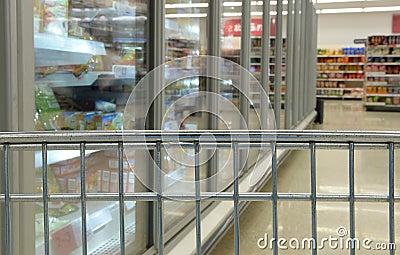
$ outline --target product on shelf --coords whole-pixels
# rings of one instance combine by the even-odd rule
[[[62,112],[63,125],[62,129],[67,130],[122,130],[122,122],[123,114],[119,112],[111,113],[104,113],[99,111],[97,112]]]
[[[367,53],[368,57],[368,62],[366,67],[365,94],[366,92],[365,102],[365,106],[369,109],[376,107],[382,106],[384,110],[399,106],[400,94],[400,48],[399,44],[400,36],[370,36],[368,39]]]
[[[116,151],[100,151],[91,154],[87,157],[92,163],[87,166],[88,171],[94,172],[97,179],[93,180],[96,184],[95,183],[96,190],[100,192],[118,192],[119,188],[118,183],[119,177],[118,170],[119,172],[118,156]],[[134,182],[134,176],[133,171],[131,167],[135,161],[128,162],[125,156],[122,163],[123,171],[123,178],[124,182],[123,187],[125,192],[133,192]],[[130,151],[129,154],[132,156],[128,158],[130,159],[135,158]]]
[[[250,71],[257,79],[261,79],[262,61],[261,53],[262,51],[262,41],[261,37],[251,37],[251,48],[250,67]],[[269,61],[269,79],[270,85],[273,85],[275,81],[275,68],[276,60],[275,56],[276,48],[276,38],[270,38]],[[240,48],[233,49],[231,48],[224,48],[222,52],[221,56],[236,63],[240,63]],[[282,82],[286,81],[285,80],[286,66],[285,62],[286,59],[285,56],[286,40],[284,37],[282,47],[283,47],[282,58]],[[255,105],[260,103],[260,95],[253,93],[250,99]],[[270,86],[269,92],[271,102],[273,102],[273,86]],[[282,93],[286,92],[285,91],[285,87],[282,83]],[[228,94],[233,98],[234,98],[234,95]],[[282,102],[284,101],[284,97],[282,97]]]
[[[193,55],[197,54],[198,56],[196,41],[191,40],[182,38],[170,38],[167,40],[166,55],[166,59],[168,60],[172,60],[176,58],[180,58],[185,57],[189,55]]]
[[[35,125],[37,130],[60,130],[62,126],[62,116],[60,106],[54,94],[52,89],[46,84],[36,84],[35,87],[35,99],[37,116]]]
[[[103,192],[118,192],[118,172],[119,166],[117,153],[113,151],[97,151],[85,157],[85,181],[86,191],[90,193]],[[49,166],[49,190],[52,193],[79,193],[81,188],[81,159],[79,157],[58,162],[50,165]],[[123,166],[124,192],[133,192],[133,182],[134,176],[130,165],[133,161],[129,164],[125,156],[123,159]],[[76,207],[63,203],[59,205],[58,210],[53,210],[52,216],[60,216],[76,211]],[[37,183],[38,192],[41,192],[41,183]],[[37,169],[37,176],[39,176],[41,170]]]
[[[318,51],[318,55],[333,55],[331,56],[338,55],[364,55],[365,51],[365,48],[361,47],[344,47],[339,49],[335,49],[319,48]]]
[[[389,45],[400,44],[400,36],[396,35],[386,36],[380,35],[376,35],[368,37],[368,46],[374,46]]]
[[[68,36],[68,0],[41,0],[41,9],[40,11],[42,15],[42,29],[39,29],[40,32],[64,36]]]
[[[360,85],[364,78],[364,65],[365,57],[362,55],[366,52],[364,48],[352,47],[344,47],[339,49],[319,49],[318,52],[317,79],[317,97],[340,98],[350,98],[361,99],[363,89]]]

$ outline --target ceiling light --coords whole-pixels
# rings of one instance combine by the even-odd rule
[[[318,4],[325,3],[337,3],[352,2],[364,2],[367,0],[314,0],[314,3]]]
[[[224,1],[223,6],[228,7],[235,7],[242,6],[242,3],[240,2],[225,2]]]
[[[388,7],[367,7],[363,8],[364,10],[362,11],[367,12],[376,12],[393,11],[398,11],[400,10],[400,6],[390,6]]]
[[[320,10],[320,14],[327,14],[344,13],[353,13],[362,12],[363,10],[363,8],[342,8],[338,9],[322,9]]]
[[[228,7],[237,7],[242,6],[242,2],[225,2],[224,1],[223,6]],[[251,1],[251,5],[257,5],[261,6],[263,5],[263,1]],[[284,4],[282,5],[287,5],[289,1],[285,0],[281,2]],[[277,5],[277,1],[271,1],[270,4],[273,5]]]
[[[188,13],[184,14],[166,14],[165,17],[168,18],[198,18],[207,17],[207,14],[205,13]]]
[[[262,16],[263,14],[263,12],[251,12],[251,15],[256,16]]]
[[[165,4],[165,8],[167,9],[178,8],[206,8],[208,7],[208,3],[191,3],[193,4],[186,3],[182,3],[180,4]]]
[[[224,12],[224,17],[238,17],[242,16],[242,13],[240,12]],[[251,12],[251,15],[254,16],[261,16],[264,14],[261,12]],[[270,15],[275,16],[277,15],[277,12],[276,11],[272,11],[271,10]],[[283,11],[282,13],[283,15],[287,15],[288,13],[287,11]]]
[[[277,5],[277,1],[271,1],[270,4],[274,6]],[[284,5],[287,5],[289,3],[287,2],[289,1],[286,0],[282,1],[283,6]]]
[[[354,8],[349,8],[329,9],[325,9],[317,10],[317,14],[330,14],[349,13],[355,13],[372,12],[376,12],[395,11],[400,11],[400,6],[389,6],[385,7],[374,7]]]
[[[240,12],[224,12],[223,15],[225,17],[239,17],[243,14]]]

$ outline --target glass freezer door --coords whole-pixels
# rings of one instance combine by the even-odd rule
[[[33,27],[34,31],[35,93],[36,115],[35,113],[35,130],[122,130],[123,112],[127,99],[138,81],[146,74],[146,44],[147,0],[33,0],[34,4],[34,14]],[[78,254],[82,253],[81,220],[81,209],[79,201],[49,202],[50,244],[51,254],[59,255]],[[89,254],[114,254],[119,248],[119,210],[117,202],[87,202],[87,237]],[[80,150],[48,150],[48,186],[50,194],[80,193]],[[116,151],[87,151],[85,153],[86,193],[102,192],[109,193],[118,192],[118,157]],[[125,223],[126,245],[128,254],[140,254],[146,249],[147,243],[145,221],[147,207],[144,202],[125,202]],[[36,206],[36,254],[44,254],[43,217],[43,205],[39,202]],[[124,158],[124,192],[133,192],[136,187],[133,173],[128,166],[128,161]],[[43,191],[41,152],[35,154],[36,180],[36,187],[38,194]],[[136,236],[140,228],[141,234]]]

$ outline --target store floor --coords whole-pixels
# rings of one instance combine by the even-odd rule
[[[360,101],[325,101],[325,120],[323,125],[314,125],[313,129],[338,130],[399,130],[400,124],[400,113],[392,112],[365,112]],[[355,194],[388,194],[388,152],[377,150],[355,150]],[[362,247],[362,242],[368,238],[372,241],[369,247],[374,247],[379,243],[385,243],[389,241],[388,212],[388,203],[376,203],[356,202],[355,207],[355,220],[356,236],[360,242],[360,250],[355,254],[388,254],[388,251],[368,250]],[[240,254],[273,254],[269,246],[265,249],[259,248],[257,243],[260,238],[268,237],[269,241],[272,237],[272,202],[252,202],[240,218]],[[344,150],[317,150],[317,192],[326,194],[333,193],[348,193],[348,152]],[[319,245],[322,238],[332,237],[344,240],[343,250],[338,240],[337,247],[326,244],[323,249],[318,249],[318,254],[349,254],[346,244],[346,239],[348,235],[343,238],[339,238],[337,231],[341,226],[349,230],[349,209],[348,202],[317,202],[317,244]],[[305,238],[311,238],[311,202],[278,201],[278,236],[288,241],[293,238],[301,241]],[[305,193],[310,193],[310,154],[308,150],[299,150],[292,152],[278,170],[278,192]],[[234,254],[234,236],[232,227],[211,253],[212,255],[227,254]],[[299,249],[280,249],[278,254],[312,254],[310,249],[301,249],[301,244]],[[395,213],[397,240],[400,240],[400,204],[395,204]],[[399,176],[400,153],[396,151],[395,158],[395,176]],[[263,192],[271,192],[271,181],[262,188]],[[395,187],[395,195],[400,193],[400,183],[396,180]]]

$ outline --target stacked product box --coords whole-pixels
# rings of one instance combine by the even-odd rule
[[[96,164],[93,166],[93,170],[97,172],[97,187],[100,192],[119,192],[119,164],[118,157],[116,151],[100,151],[95,153],[90,156],[95,159]],[[124,156],[123,161],[123,186],[124,192],[133,192],[134,188],[134,174],[131,168],[133,161],[132,160],[129,164],[127,159]]]
[[[52,164],[51,168],[55,176],[60,188],[60,193],[73,193],[80,192],[81,180],[81,176],[80,157],[71,159]],[[86,188],[87,192],[98,192],[97,183],[97,172],[93,171],[87,168],[85,170],[86,184]],[[88,156],[85,160],[86,165],[90,165],[94,164],[93,159]]]
[[[110,113],[104,113],[100,111],[96,111],[94,112],[63,112],[62,116],[63,118],[63,125],[62,129],[69,130],[122,130],[122,113],[118,112]]]
[[[85,164],[86,192],[92,193],[93,192],[119,192],[119,170],[118,157],[116,151],[97,151],[85,157]],[[51,168],[59,186],[60,193],[79,193],[81,188],[81,175],[80,158],[78,157],[49,165]],[[134,174],[127,159],[124,156],[123,161],[123,168],[124,192],[133,192],[134,184]],[[133,163],[131,159],[131,164]]]

